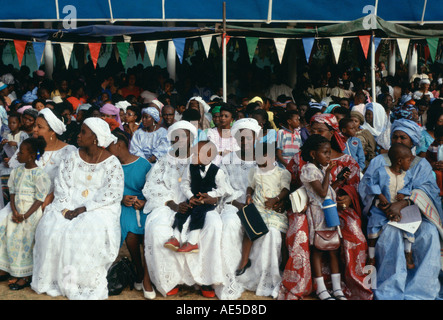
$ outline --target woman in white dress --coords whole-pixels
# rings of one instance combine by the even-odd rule
[[[201,286],[218,285],[223,283],[222,259],[220,247],[222,224],[219,213],[215,210],[207,213],[204,226],[200,234],[200,249],[198,253],[186,254],[179,254],[164,247],[173,232],[172,226],[176,212],[187,211],[186,197],[181,188],[181,181],[191,161],[191,142],[197,134],[197,128],[187,121],[181,120],[170,126],[168,130],[168,138],[172,143],[172,149],[154,165],[149,172],[143,193],[147,201],[144,208],[144,212],[149,214],[145,223],[145,257],[151,281],[163,296],[169,296],[178,293],[178,286],[183,284],[190,286],[197,284]],[[181,242],[186,241],[189,219],[183,226]]]
[[[107,271],[118,255],[120,244],[120,217],[124,186],[123,169],[118,159],[105,149],[117,139],[111,132],[108,124],[100,118],[88,118],[83,122],[78,139],[79,149],[63,158],[55,179],[54,200],[46,209],[36,231],[34,253],[34,272],[31,286],[34,291],[54,296],[63,295],[70,299],[104,299],[108,298]]]
[[[223,258],[223,267],[225,278],[224,284],[215,287],[215,292],[220,299],[238,299],[244,290],[243,286],[236,278],[236,272],[239,266],[242,254],[243,229],[239,218],[237,212],[245,206],[246,200],[246,190],[248,186],[248,173],[252,168],[256,168],[256,164],[254,152],[254,146],[260,132],[261,128],[257,121],[251,118],[244,118],[235,122],[230,132],[236,139],[240,149],[223,157],[221,162],[220,167],[225,173],[234,192],[231,197],[224,199],[224,203],[221,215],[223,226],[221,247]]]

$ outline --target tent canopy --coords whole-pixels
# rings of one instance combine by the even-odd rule
[[[353,21],[371,13],[371,8],[377,7],[377,15],[389,22],[404,23],[443,23],[443,12],[441,8],[441,0],[343,0],[339,2],[327,0],[213,0],[112,0],[41,0],[37,1],[25,0],[15,0],[2,7],[0,14],[0,21],[62,21],[66,16],[75,17],[80,21],[109,21],[113,20],[138,21],[146,20],[159,21],[222,21],[222,3],[226,1],[226,17],[229,22],[297,22],[330,23]]]

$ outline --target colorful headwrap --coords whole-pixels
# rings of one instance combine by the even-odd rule
[[[116,120],[119,124],[119,128],[123,130],[123,128],[120,117],[120,109],[113,105],[109,103],[107,103],[100,108],[100,112],[104,114],[117,116],[116,117]]]
[[[406,102],[406,104],[398,106],[393,109],[391,113],[391,119],[395,120],[404,119],[413,120],[413,117],[414,111],[417,111],[416,106],[411,103],[409,103],[413,100]]]
[[[157,124],[160,120],[160,114],[157,108],[153,107],[148,107],[143,109],[142,110],[142,114],[146,114],[145,113],[151,116]]]
[[[406,119],[400,119],[394,121],[391,128],[391,139],[393,134],[396,131],[401,131],[405,133],[410,137],[412,142],[414,146],[417,146],[420,142],[422,133],[422,129],[421,128],[416,122]]]
[[[324,114],[317,114],[312,117],[310,121],[311,125],[316,122],[319,123],[323,123],[325,124],[332,129],[334,137],[340,148],[342,152],[346,147],[342,136],[339,131],[339,126],[337,120],[335,116],[331,114],[327,114],[323,113]]]

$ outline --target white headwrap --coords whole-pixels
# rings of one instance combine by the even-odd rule
[[[93,131],[97,138],[97,146],[106,148],[112,143],[116,143],[118,139],[117,138],[117,137],[112,134],[108,123],[102,119],[97,117],[91,117],[86,119],[83,123],[86,125]]]
[[[43,115],[44,118],[47,122],[49,126],[57,135],[61,135],[66,131],[66,127],[64,123],[58,118],[56,117],[50,108],[43,108],[39,113],[39,115]]]
[[[191,122],[184,120],[180,120],[171,125],[168,129],[167,136],[168,140],[172,141],[173,136],[172,133],[176,130],[181,129],[185,130],[189,130],[195,139],[197,137],[198,133],[197,129]]]
[[[151,116],[157,124],[160,120],[160,114],[158,110],[154,107],[147,107],[143,109],[142,110],[142,114],[146,114],[145,113]]]
[[[260,125],[258,124],[257,120],[256,120],[252,118],[242,118],[242,119],[235,121],[231,129],[231,136],[235,136],[237,132],[243,129],[248,129],[254,131],[257,137],[261,129]]]
[[[191,97],[188,102],[189,104],[189,101],[194,100],[198,101],[203,107],[204,108],[204,112],[206,113],[210,111],[210,106],[199,96],[194,96],[196,97]]]
[[[127,107],[131,105],[132,104],[125,100],[121,101],[120,101],[115,104],[115,108],[116,107],[120,109],[124,110],[125,114],[126,112]]]
[[[421,79],[419,83],[419,85],[426,84],[430,84],[430,80],[427,78],[423,78],[425,79]]]
[[[372,110],[373,114],[373,126],[372,126],[365,121],[365,122],[362,126],[363,129],[366,129],[371,132],[371,133],[374,137],[378,137],[385,129],[387,124],[388,119],[385,110],[381,104],[374,102],[372,102],[365,105],[365,114],[367,109]]]
[[[158,99],[155,99],[150,102],[154,104],[158,107],[159,107],[160,111],[161,111],[164,105],[164,104],[159,101]]]

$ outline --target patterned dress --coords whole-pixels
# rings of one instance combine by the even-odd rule
[[[28,218],[24,222],[16,223],[12,221],[12,211],[10,203],[0,211],[0,269],[5,271],[16,277],[24,277],[32,275],[33,267],[33,252],[35,231],[38,223],[43,215],[41,206]],[[49,176],[42,168],[38,167],[31,169],[27,169],[23,166],[20,166],[11,172],[10,178],[8,184],[10,193],[15,195],[15,205],[19,214],[25,214],[36,200],[43,202],[49,191],[51,184]]]

